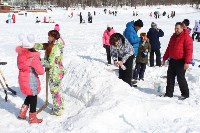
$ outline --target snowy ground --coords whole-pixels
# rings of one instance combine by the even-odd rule
[[[129,85],[118,79],[117,75],[117,71],[108,71],[109,68],[106,65],[106,57],[105,50],[102,46],[102,36],[107,24],[111,24],[117,32],[122,33],[125,28],[126,23],[131,20],[142,19],[144,23],[144,27],[139,32],[147,32],[152,21],[156,22],[161,29],[165,32],[165,36],[160,39],[162,46],[161,52],[163,54],[167,46],[170,37],[174,31],[174,27],[175,23],[188,17],[191,23],[190,27],[193,28],[195,20],[200,16],[200,12],[188,6],[177,6],[165,7],[161,6],[159,7],[141,7],[137,9],[139,16],[135,17],[132,16],[133,9],[129,8],[118,9],[118,16],[104,15],[102,9],[89,8],[83,11],[83,18],[87,21],[87,12],[96,10],[97,15],[93,17],[93,24],[79,24],[79,18],[77,15],[82,10],[75,10],[73,18],[66,17],[72,12],[61,9],[53,9],[53,12],[43,13],[28,13],[27,17],[16,14],[16,24],[6,24],[7,14],[0,14],[0,40],[1,44],[0,55],[0,61],[6,61],[9,63],[5,66],[0,66],[4,73],[10,87],[17,91],[17,96],[9,95],[9,102],[4,101],[4,95],[2,87],[0,87],[0,132],[24,132],[28,133],[45,132],[49,133],[58,132],[67,133],[65,132],[80,133],[129,133],[142,132],[167,133],[176,132],[181,133],[185,132],[190,133],[196,133],[200,132],[200,77],[200,72],[198,66],[200,62],[199,58],[200,54],[200,43],[194,42],[194,58],[196,63],[192,70],[186,73],[190,90],[190,98],[183,101],[178,100],[180,93],[178,85],[176,84],[173,98],[158,97],[154,89],[154,82],[162,82],[165,84],[166,80],[159,77],[167,74],[167,66],[161,68],[157,67],[151,68],[147,67],[145,75],[145,81],[141,81],[138,88],[131,88]],[[29,125],[27,121],[19,120],[17,118],[20,107],[24,100],[25,96],[20,93],[18,82],[18,70],[16,64],[16,56],[15,47],[20,44],[18,38],[18,33],[33,33],[36,37],[36,42],[47,42],[47,32],[53,29],[55,24],[43,24],[45,23],[36,24],[35,19],[37,15],[42,20],[44,16],[50,16],[60,25],[62,37],[65,39],[66,45],[64,52],[64,65],[67,71],[62,87],[65,100],[65,109],[62,116],[58,117],[49,114],[52,104],[38,115],[44,120],[42,124],[37,124]],[[156,10],[165,11],[170,14],[171,10],[176,10],[176,15],[174,19],[163,17],[157,20],[149,17],[149,13]],[[45,96],[45,75],[40,77],[42,82],[43,89],[38,98],[38,108],[44,104]]]

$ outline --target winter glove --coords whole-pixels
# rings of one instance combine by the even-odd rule
[[[42,58],[40,61],[43,67],[47,68],[51,67],[49,65],[49,63],[46,59]]]
[[[107,45],[103,44],[103,47],[106,48],[106,46]]]

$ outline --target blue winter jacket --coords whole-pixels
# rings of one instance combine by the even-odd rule
[[[159,39],[159,37],[163,37],[164,35],[164,33],[160,28],[158,32],[158,30],[154,28],[150,28],[147,34],[147,36],[149,39],[151,46],[151,50],[154,51],[161,49],[160,48],[160,44],[161,46]]]
[[[141,40],[141,39],[142,38],[138,37],[137,32],[134,27],[134,21],[130,21],[132,22],[128,22],[126,25],[126,28],[124,32],[124,35],[126,38],[130,43],[133,47],[134,49],[134,56],[137,56],[138,52],[138,48],[140,44]]]

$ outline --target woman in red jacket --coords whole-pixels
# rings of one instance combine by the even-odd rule
[[[30,34],[26,37],[23,35],[20,36],[20,40],[22,41],[22,46],[18,46],[16,49],[17,54],[18,52],[17,60],[17,64],[19,71],[18,80],[20,89],[23,94],[27,96],[21,108],[18,118],[22,119],[26,119],[26,113],[30,105],[29,118],[29,122],[30,124],[35,123],[41,123],[42,121],[42,119],[38,119],[36,116],[37,96],[39,93],[41,89],[40,86],[40,81],[38,75],[43,75],[45,71],[40,62],[40,53],[36,51],[33,47],[34,47],[34,36]]]
[[[170,59],[169,61],[169,65],[167,73],[167,83],[165,96],[169,97],[173,97],[174,87],[175,82],[175,78],[177,75],[177,79],[181,93],[181,95],[180,99],[183,100],[189,97],[189,91],[187,82],[185,78],[185,73],[186,71],[189,67],[189,65],[192,60],[193,47],[193,43],[192,38],[191,38],[181,22],[177,22],[175,26],[175,33],[172,35],[166,51],[163,57],[162,65],[166,64],[165,63],[165,60]]]

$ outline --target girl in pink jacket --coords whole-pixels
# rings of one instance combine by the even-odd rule
[[[19,36],[21,41],[22,41],[22,46],[20,46],[16,47],[16,52],[18,53],[17,60],[17,64],[19,71],[18,80],[20,89],[23,94],[27,96],[21,108],[18,118],[22,119],[26,119],[26,113],[30,105],[29,118],[29,122],[30,124],[35,123],[41,123],[42,121],[42,119],[38,119],[36,115],[37,97],[41,89],[40,86],[40,81],[38,75],[43,75],[45,71],[40,62],[40,53],[36,51],[33,47],[34,47],[34,36],[30,34],[26,37],[23,35]]]
[[[110,41],[110,36],[115,33],[114,29],[112,29],[114,28],[109,25],[107,25],[107,29],[104,31],[102,39],[103,43],[103,47],[106,49],[107,57],[108,65],[111,65],[111,59],[110,50],[110,46],[109,39]]]

